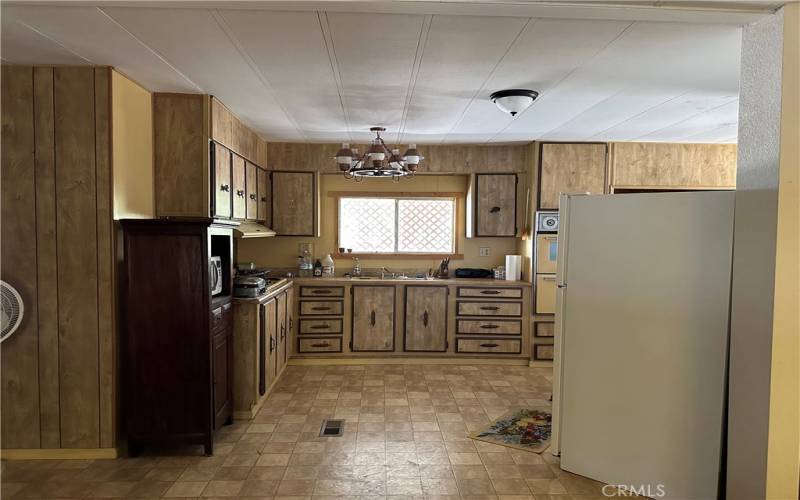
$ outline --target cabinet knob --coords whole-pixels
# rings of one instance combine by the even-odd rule
[[[502,293],[498,290],[483,290],[479,293],[483,294],[488,295],[496,295]]]
[[[320,311],[324,311],[331,310],[331,307],[323,306],[316,306],[311,308],[313,309],[311,310]]]
[[[227,184],[223,184],[220,186],[220,190],[224,192],[229,192],[230,190],[230,186]]]
[[[316,330],[329,329],[329,325],[325,324],[326,325],[314,325],[309,328]]]
[[[429,319],[429,315],[427,310],[425,310],[423,316],[423,324],[426,328],[428,325]]]
[[[495,329],[499,328],[499,325],[493,324],[483,324],[485,325],[481,325],[480,328],[487,329]]]
[[[370,316],[370,320],[371,326],[375,326],[376,322],[376,314],[374,310],[372,310]]]
[[[261,202],[266,202],[267,200],[267,198],[265,197],[261,197]]]
[[[255,194],[250,194],[249,196],[251,200],[255,201],[256,199],[257,198]]]
[[[240,197],[244,197],[245,192],[243,191],[245,190],[237,190],[236,194]]]
[[[498,206],[494,206],[488,211],[491,213],[496,213],[500,212],[501,208]]]

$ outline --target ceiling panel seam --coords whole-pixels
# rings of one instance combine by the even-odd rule
[[[331,32],[329,21],[326,12],[317,11],[317,18],[326,48],[332,73],[337,89],[339,101],[346,127],[347,136],[349,141],[353,142],[352,128],[345,100],[343,86],[338,59],[335,52],[335,48]]]
[[[228,24],[217,8],[210,12],[218,25],[226,35],[237,51],[244,60],[267,91],[273,98],[289,121],[290,121],[305,142],[309,139],[294,117],[285,107],[281,102],[273,88],[266,77],[241,43],[235,35],[233,30]],[[247,125],[254,126],[256,125],[251,123]]]
[[[406,97],[399,127],[398,127],[396,144],[400,144],[405,130],[409,110],[413,95],[416,85],[428,38],[434,16],[428,14],[423,20],[416,50],[414,62],[412,66],[412,70],[406,92]]]
[[[550,94],[572,75],[585,66],[589,62],[593,60],[611,46],[622,38],[637,22],[631,22],[622,29],[620,33],[584,61],[580,63],[574,68],[568,72],[551,87],[547,90],[542,89],[539,96],[532,105],[517,115],[512,121],[499,131],[486,142],[494,142],[496,138],[523,116],[523,115],[536,107],[544,99]],[[540,136],[527,138],[527,140],[537,140],[541,135]]]
[[[701,132],[693,133],[680,137],[680,143],[685,141],[690,142],[697,142],[697,136],[706,136],[709,134],[723,130],[725,130],[730,124],[722,124]],[[703,141],[706,142],[711,143],[711,142],[715,143],[722,142],[719,140],[712,141]]]
[[[587,140],[594,139],[603,134],[613,129],[647,114],[658,108],[683,97],[692,92],[690,91],[686,91],[662,102],[652,106],[609,127],[595,133],[587,138]]]
[[[47,40],[55,44],[68,52],[92,65],[96,65],[94,62],[66,46],[62,43],[54,38],[44,33],[35,27],[30,25],[23,21],[16,19],[15,22],[20,25],[32,31]]]
[[[444,144],[447,139],[460,124],[463,120],[467,113],[478,97],[485,94],[485,88],[499,67],[506,57],[519,42],[525,32],[536,24],[536,19],[532,18],[528,18],[525,23],[503,53],[499,59],[492,68],[470,100],[463,109],[457,120],[440,141],[440,144]]]
[[[157,51],[142,40],[129,30],[111,15],[100,7],[96,7],[96,10],[101,14],[131,37],[143,47],[164,63],[199,92],[204,92],[203,88],[182,72]]]
[[[633,138],[633,141],[637,141],[648,136],[652,135],[693,119],[721,108],[729,105],[734,102],[738,101],[739,97],[736,97],[724,103],[719,105],[702,111],[694,114],[690,116],[677,121],[668,125],[642,135]]]

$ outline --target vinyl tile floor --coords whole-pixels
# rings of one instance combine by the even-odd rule
[[[551,369],[498,365],[334,365],[330,366],[288,366],[257,416],[252,421],[237,421],[216,433],[214,456],[204,457],[200,447],[153,451],[147,449],[140,457],[109,460],[85,460],[7,461],[2,464],[2,498],[149,498],[356,499],[489,499],[586,500],[603,498],[602,484],[561,470],[557,458],[546,452],[537,454],[468,439],[467,433],[484,426],[515,407],[549,406],[552,373]],[[339,437],[319,437],[322,421],[331,418],[344,420],[344,434]]]

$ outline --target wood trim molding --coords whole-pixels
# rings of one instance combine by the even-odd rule
[[[459,253],[445,254],[440,254],[436,253],[432,254],[395,253],[342,253],[338,252],[333,255],[338,258],[349,258],[356,257],[360,259],[394,259],[394,258],[406,260],[413,259],[431,259],[448,258],[459,260],[464,259],[464,254]]]
[[[293,357],[288,361],[288,365],[299,366],[344,365],[374,365],[379,364],[402,365],[461,365],[465,364],[478,365],[505,365],[528,366],[530,360],[517,358],[501,358],[497,357],[487,358],[485,354],[474,357],[467,353],[459,353],[457,357],[421,357],[417,354],[412,353],[404,357],[356,357],[344,358],[340,357],[330,358],[325,358],[317,356],[313,358],[307,358]]]
[[[4,460],[34,460],[47,459],[76,460],[103,459],[114,459],[119,457],[118,448],[43,448],[41,449],[6,449],[0,450],[0,457]]]
[[[466,194],[462,192],[377,192],[355,191],[328,191],[327,196],[334,198],[348,197],[371,198],[380,198],[384,197],[401,198],[463,198]]]

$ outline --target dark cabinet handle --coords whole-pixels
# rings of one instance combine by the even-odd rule
[[[245,192],[242,190],[237,190],[237,196],[242,197],[244,197]]]
[[[330,327],[330,326],[326,324],[324,325],[316,325],[309,327],[312,329],[316,330],[329,329]]]
[[[501,293],[499,290],[483,290],[479,293],[486,295],[497,295]]]
[[[487,329],[495,329],[499,328],[499,325],[493,324],[483,324],[485,325],[481,325],[480,328]]]
[[[423,324],[426,328],[428,325],[429,317],[428,312],[429,311],[425,310],[423,316]]]
[[[269,346],[270,352],[273,352],[275,349],[275,338],[272,336],[270,336],[270,348]]]
[[[488,211],[491,213],[496,213],[500,212],[501,208],[498,206],[494,206]]]
[[[318,294],[329,294],[333,292],[330,290],[322,289],[318,289],[320,290],[314,290],[313,289],[312,294],[320,295]]]
[[[280,339],[283,340],[285,339],[285,330],[286,332],[285,324],[282,324],[281,327],[281,334]]]
[[[479,345],[482,347],[489,348],[491,348],[498,347],[499,345],[495,343],[483,343]]]
[[[261,197],[261,202],[266,202],[267,200],[267,198],[265,197]]]
[[[311,347],[321,348],[324,347],[330,347],[330,344],[327,342],[321,342],[323,343],[319,343],[311,344]]]
[[[292,330],[293,326],[293,319],[291,316],[289,319],[289,327],[288,327],[290,331]]]
[[[230,190],[230,186],[227,184],[223,184],[220,186],[220,190],[224,192],[229,192]]]
[[[376,314],[374,310],[372,312],[371,310],[370,320],[371,326],[375,326],[376,322]]]
[[[331,307],[323,306],[316,306],[311,308],[313,309],[311,310],[320,311],[324,311],[331,310]]]
[[[250,193],[250,199],[254,201],[256,201],[256,195],[255,195],[252,193]]]
[[[483,310],[491,311],[495,311],[499,310],[499,307],[497,306],[481,306],[480,309]]]

